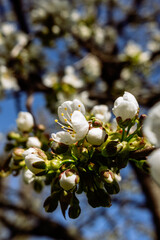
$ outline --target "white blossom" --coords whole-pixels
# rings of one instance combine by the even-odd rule
[[[101,65],[99,59],[95,56],[91,54],[88,54],[83,60],[83,62],[84,72],[88,75],[94,78],[96,78],[100,76],[101,72]]]
[[[58,115],[60,120],[64,125],[63,125],[56,120],[55,121],[61,126],[64,131],[61,131],[55,134],[54,132],[51,136],[54,141],[57,142],[63,143],[69,145],[84,138],[86,135],[88,131],[89,127],[89,125],[85,117],[84,116],[85,112],[85,108],[84,105],[78,100],[76,99],[72,101],[67,101],[62,104],[62,105],[58,107]]]
[[[148,162],[150,166],[151,175],[156,182],[160,185],[160,149],[157,149],[153,151],[148,157]]]
[[[55,85],[54,84],[58,83],[58,76],[54,73],[50,73],[46,75],[45,75],[42,81],[43,81],[43,84],[47,87],[51,88]]]
[[[133,119],[137,113],[139,108],[139,107],[138,103],[136,99],[131,93],[127,92],[125,92],[123,96],[124,97],[119,97],[115,100],[114,104],[114,108],[112,110],[114,114],[117,117],[121,117],[123,122],[124,121],[127,119]]]
[[[110,118],[111,118],[111,114],[108,109],[108,106],[104,105],[97,105],[95,106],[94,106],[91,112],[95,117],[105,123],[108,122],[109,122]]]
[[[70,175],[69,173],[69,176],[67,176],[68,174],[65,172],[64,172],[60,175],[60,179],[59,181],[60,185],[63,189],[67,191],[71,189],[76,185],[76,181],[77,175],[73,173]]]
[[[72,66],[67,66],[65,69],[65,74],[63,78],[62,77],[62,82],[63,82],[72,86],[75,88],[79,88],[83,87],[84,84],[82,80],[77,77],[74,69]]]
[[[7,90],[11,90],[11,89],[16,91],[20,89],[19,88],[16,78],[14,78],[9,70],[6,66],[2,65],[1,67],[0,65],[0,84],[2,87],[2,89]]]
[[[28,148],[33,147],[41,148],[41,144],[42,145],[40,141],[37,137],[29,137],[26,144]]]
[[[34,125],[34,121],[32,115],[28,112],[19,112],[18,117],[16,121],[18,129],[21,131],[30,131]]]
[[[130,57],[135,57],[140,54],[142,50],[141,51],[141,46],[139,45],[133,41],[128,41],[128,42],[124,50],[125,54]]]
[[[37,176],[32,172],[28,169],[24,169],[23,173],[22,171],[24,182],[28,184],[29,184],[36,180],[40,181],[44,181],[46,177],[44,176]]]
[[[155,145],[156,147],[160,147],[160,102],[157,103],[157,104],[152,107],[148,113],[148,115],[144,122],[143,131],[144,135],[147,137],[148,141]]]
[[[100,144],[104,143],[106,135],[106,133],[103,129],[99,128],[93,128],[89,130],[87,135],[86,138],[87,136],[87,141],[92,144],[95,145],[102,145]]]

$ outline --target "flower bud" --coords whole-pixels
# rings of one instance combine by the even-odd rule
[[[125,121],[127,119],[133,119],[136,115],[138,112],[139,106],[137,101],[134,96],[130,93],[129,92],[125,92],[123,96],[124,97],[118,97],[114,103],[114,108],[112,110],[116,118],[121,117],[122,121]]]
[[[22,160],[23,158],[23,154],[25,150],[21,148],[15,148],[12,153],[12,156],[14,160]]]
[[[23,178],[25,183],[29,184],[33,182],[35,177],[35,174],[28,169],[25,169],[23,172]]]
[[[104,130],[101,128],[93,128],[89,130],[87,136],[87,140],[90,144],[94,145],[98,145],[98,146],[102,144],[102,142],[103,144],[107,135],[105,131],[106,130]]]
[[[45,160],[47,160],[47,156],[45,154],[41,149],[35,148],[30,148],[24,152],[23,155],[24,156],[26,165],[30,171],[31,171],[35,174],[37,174],[45,171],[46,165]]]
[[[33,147],[41,148],[41,144],[42,145],[38,138],[36,137],[29,137],[26,144],[28,148]]]
[[[66,171],[61,173],[60,175],[60,179],[59,181],[60,185],[63,189],[67,191],[72,189],[79,181],[79,177],[76,173],[71,170],[66,170]]]
[[[100,174],[103,180],[107,183],[112,183],[114,179],[114,175],[112,171],[110,170],[105,170],[101,172],[100,173]]]
[[[8,137],[9,140],[15,139],[16,140],[20,138],[21,137],[20,134],[12,131],[10,132],[9,132],[7,137]]]
[[[32,115],[28,112],[20,112],[18,115],[17,121],[16,119],[18,129],[23,132],[27,132],[31,130],[34,125],[34,121]]]

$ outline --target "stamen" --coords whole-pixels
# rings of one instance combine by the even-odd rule
[[[64,113],[61,113],[61,116],[64,116]]]
[[[66,117],[65,119],[64,119],[66,123],[67,121]]]
[[[81,107],[81,105],[78,105],[78,107]]]
[[[72,112],[70,115],[72,116]]]
[[[55,120],[56,124],[58,121],[56,118]]]
[[[64,131],[68,131],[68,130],[72,132],[73,132],[73,129],[69,126],[67,126],[69,127],[65,126],[59,122],[58,121],[56,118],[55,122],[59,124]]]
[[[67,108],[63,108],[66,110],[67,110]]]

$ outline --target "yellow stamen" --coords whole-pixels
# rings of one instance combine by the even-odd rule
[[[66,110],[67,110],[67,108],[63,108]]]
[[[66,117],[65,120],[64,118],[65,122],[67,121]]]
[[[56,118],[55,120],[56,124],[58,121]]]
[[[70,132],[70,130],[67,130],[67,132]]]
[[[78,105],[78,107],[81,107],[81,105]]]
[[[64,116],[64,113],[61,113],[61,116]]]
[[[64,127],[65,126],[60,127],[63,129]]]
[[[70,115],[72,116],[72,112]]]

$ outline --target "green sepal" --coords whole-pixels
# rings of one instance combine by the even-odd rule
[[[112,183],[104,183],[104,186],[106,190],[109,194],[117,194],[120,190],[120,188],[118,183],[115,179]]]
[[[72,193],[70,192],[66,192],[65,190],[61,192],[60,199],[60,205],[62,213],[65,219],[66,219],[66,211],[68,207],[70,204],[72,196]]]
[[[44,207],[46,212],[51,212],[55,211],[58,205],[58,201],[60,196],[60,191],[56,191],[58,192],[53,192],[52,195],[47,198],[44,203],[43,207]]]
[[[46,167],[46,163],[43,161],[39,161],[34,163],[31,165],[35,168],[40,169],[45,169]]]
[[[108,193],[103,189],[98,189],[93,191],[89,190],[88,191],[87,193],[88,203],[94,208],[103,206],[101,207],[110,207],[111,205],[111,199]]]

